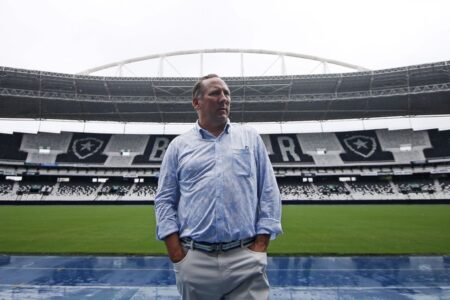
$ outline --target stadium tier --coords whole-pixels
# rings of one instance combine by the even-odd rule
[[[225,78],[229,85],[233,96],[231,119],[234,122],[275,122],[342,119],[443,114],[450,114],[450,79],[449,62],[436,63],[382,70],[338,74],[248,77],[235,77]],[[166,122],[175,123],[196,121],[196,115],[191,106],[191,90],[196,78],[123,78],[62,74],[0,67],[0,118],[62,119],[131,122]]]
[[[364,131],[327,133],[281,134],[261,135],[274,166],[295,167],[327,167],[400,165],[423,164],[437,162],[443,163],[450,162],[450,131],[429,130],[425,131],[400,130],[396,131],[382,130],[368,130]],[[175,135],[125,135],[64,132],[60,134],[41,133],[35,134],[18,133],[10,134],[0,134],[0,164],[7,165],[45,167],[103,167],[108,168],[159,167],[168,145]]]
[[[448,122],[450,114],[450,61],[391,69],[335,74],[283,76],[237,77],[225,78],[232,92],[231,122],[251,123],[280,129],[262,132],[261,137],[266,147],[285,201],[427,201],[450,201],[450,126],[438,122]],[[168,145],[180,132],[180,128],[188,129],[197,117],[191,103],[191,90],[197,78],[125,78],[62,74],[0,67],[0,116],[3,127],[0,132],[0,202],[88,201],[94,202],[151,201],[155,196],[160,165]],[[439,115],[439,121],[430,126],[384,126],[385,118],[420,117],[434,118]],[[59,122],[58,129],[53,130],[48,127],[30,130],[23,126],[29,120],[37,120],[48,123]],[[118,124],[134,125],[136,121],[152,125],[131,134]],[[371,125],[335,127],[338,122],[352,122],[366,119],[374,121]],[[118,121],[100,123],[100,126],[119,126],[115,129],[89,130],[90,121]],[[310,129],[320,121],[321,130]],[[172,126],[178,126],[177,130],[166,130]],[[403,124],[412,120],[403,118]]]
[[[450,197],[449,179],[450,167],[450,131],[426,130],[422,131],[404,130],[372,130],[348,132],[261,135],[274,167],[283,200],[289,202],[353,202],[388,201],[393,202],[416,201],[448,201]],[[42,133],[34,134],[19,133],[9,134],[0,134],[0,199],[2,203],[52,203],[56,201],[108,203],[133,202],[147,203],[154,200],[160,165],[168,145],[175,135],[127,135],[78,133],[64,132],[59,134]]]
[[[278,177],[278,181],[282,199],[286,203],[311,202],[347,202],[354,203],[358,201],[369,202],[404,202],[418,200],[428,203],[448,201],[450,193],[450,178],[442,175],[432,176],[423,174],[419,175],[386,176],[382,177],[373,176],[369,177],[360,177],[355,181],[341,181],[337,176],[318,177],[310,182],[303,181],[297,177]],[[53,176],[24,176],[22,181],[13,182],[0,175],[0,203],[51,203],[56,201],[69,202],[124,203],[136,202],[147,203],[154,201],[158,181],[154,178],[148,178],[143,182],[136,182],[128,178],[110,178],[105,182],[93,182],[91,177],[71,177],[69,181],[62,182]]]

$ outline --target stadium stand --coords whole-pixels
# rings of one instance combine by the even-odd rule
[[[128,194],[131,189],[133,184],[132,183],[113,181],[114,182],[107,181],[109,182],[104,183],[98,192],[95,200],[119,200],[123,197],[127,199],[125,196]]]
[[[338,78],[334,76],[322,76],[324,77],[308,78],[300,78],[294,79],[292,88],[291,93],[296,94],[321,94],[334,93],[338,82]]]
[[[297,136],[293,134],[288,134],[284,135],[278,134],[274,134],[269,136],[271,152],[269,151],[272,163],[285,162],[293,162],[303,164],[314,164],[313,158],[309,155],[304,154],[298,140]]]
[[[102,153],[109,141],[111,135],[101,134],[90,134],[74,133],[67,152],[62,154],[58,155],[56,161],[58,163],[81,163],[98,164],[102,164],[107,160],[107,156]]]
[[[129,195],[130,199],[137,200],[153,200],[156,194],[157,187],[157,183],[155,182],[150,182],[148,183],[138,183],[134,186]]]
[[[133,161],[133,165],[148,164],[160,164],[162,160],[165,153],[166,149],[169,144],[175,137],[174,135],[152,135],[148,140],[144,153],[141,155],[137,155]]]
[[[277,178],[282,198],[286,203],[295,202],[347,201],[351,203],[357,201],[370,201],[374,202],[398,200],[402,201],[417,200],[448,200],[450,193],[450,179],[445,175],[431,176],[423,175],[393,176],[357,176],[354,181],[340,181],[340,177],[330,176],[310,178],[311,182],[303,182],[304,177],[293,176]],[[146,202],[153,201],[157,191],[157,182],[155,178],[145,178],[145,182],[139,182],[135,183],[125,178],[111,178],[106,182],[92,182],[92,177],[70,177],[70,182],[59,182],[52,176],[29,176],[22,181],[15,183],[4,178],[0,179],[0,200],[5,201],[25,202],[29,201],[87,202]]]
[[[340,155],[344,163],[352,163],[366,161],[368,162],[373,161],[385,162],[388,161],[392,162],[394,159],[392,153],[385,151],[381,148],[375,133],[375,131],[360,131],[356,132],[340,132],[336,133],[336,135],[340,141],[342,145],[346,152]]]
[[[397,88],[404,87],[408,87],[408,75],[406,71],[407,70],[400,70],[398,71],[385,74],[375,74],[373,75],[371,84],[370,88],[375,90],[384,89]]]
[[[429,130],[428,133],[430,141],[432,145],[432,148],[426,149],[424,151],[425,156],[430,160],[437,159],[449,159],[450,155],[449,151],[450,147],[450,130],[447,131]]]
[[[309,173],[327,175],[337,175],[351,173],[363,174],[386,173],[399,175],[427,172],[446,172],[450,159],[449,131],[376,130],[368,131],[325,133],[279,134],[261,135],[277,173],[292,171],[294,176]],[[33,134],[0,134],[0,164],[5,172],[13,172],[13,175],[31,172],[40,172],[47,175],[92,173],[101,167],[103,174],[114,176],[136,172],[149,174],[158,170],[168,144],[176,135],[123,135],[72,133],[64,132],[60,134],[43,133]]]
[[[56,200],[67,201],[90,201],[95,200],[96,196],[96,192],[101,184],[95,183],[79,181],[77,182],[62,182],[56,185],[53,192],[47,199],[52,200],[58,201]]]
[[[377,126],[357,131],[335,129],[328,124],[332,130],[321,132],[298,129],[261,135],[275,169],[284,201],[334,201],[338,202],[375,201],[450,200],[450,130],[435,127],[400,129]],[[89,133],[86,122],[80,128],[55,133],[26,130],[0,129],[0,200],[22,202],[80,201],[101,202],[152,201],[156,194],[158,171],[168,145],[175,136],[171,131],[145,131],[140,134]],[[248,77],[226,78],[233,96],[231,120],[237,122],[325,121],[321,126],[336,120],[398,116],[450,115],[450,61],[382,70],[337,74]],[[63,74],[0,67],[0,118],[41,120],[56,119],[84,121],[101,121],[166,123],[195,122],[196,116],[191,104],[190,93],[196,78],[124,78]],[[9,175],[24,178],[16,182],[5,179]]]
[[[19,150],[20,148],[22,138],[22,134],[18,133],[12,134],[0,134],[0,160],[9,161],[24,161],[26,157],[26,153]]]
[[[347,185],[351,194],[354,199],[358,199],[377,200],[377,199],[384,200],[390,200],[398,198],[394,195],[398,194],[393,190],[396,190],[392,183],[386,180],[370,179],[365,179],[355,182],[348,182]]]
[[[305,199],[310,200],[318,198],[318,192],[311,183],[303,183],[297,178],[293,179],[290,179],[279,181],[279,187],[283,200],[294,200]]]
[[[424,197],[423,193],[432,194],[436,192],[434,181],[430,179],[424,178],[414,178],[412,181],[410,178],[400,177],[395,177],[394,179],[400,193],[415,197],[417,196]]]
[[[113,167],[130,166],[137,155],[142,155],[144,152],[149,139],[149,135],[113,135],[110,141],[107,145],[103,153],[108,155],[105,165],[111,166]]]
[[[60,92],[71,93],[71,94],[75,93],[75,80],[70,78],[58,77],[46,75],[42,75],[40,78],[40,89],[45,92]]]
[[[380,201],[399,200],[403,201],[414,200],[444,200],[449,198],[449,179],[446,177],[436,178],[432,178],[424,176],[399,176],[394,178],[378,177],[357,177],[356,181],[341,182],[336,178],[320,178],[318,182],[300,182],[298,178],[284,179],[279,179],[280,190],[282,195],[282,199],[288,202],[292,200],[335,201],[343,200],[346,201]]]
[[[1,87],[8,88],[28,90],[39,90],[40,86],[39,87],[40,75],[32,72],[17,72],[13,69],[10,70],[5,70],[0,72],[0,81]]]
[[[76,82],[77,92],[78,94],[93,95],[108,95],[107,85],[102,81],[100,80],[81,79],[77,79]]]
[[[47,164],[51,164],[55,163],[57,155],[67,152],[70,140],[73,134],[64,132],[59,134],[50,133],[28,134],[24,134],[20,147],[20,151],[27,152],[28,154],[25,162],[40,164],[39,163]]]
[[[317,133],[315,134],[312,133],[308,134],[301,134],[297,135],[299,140],[300,146],[306,154],[312,156],[314,161],[317,166],[337,166],[343,164],[340,154],[344,152],[343,148],[336,137],[333,133]]]
[[[345,75],[347,74],[343,74],[341,78],[339,80],[337,85],[336,92],[339,93],[357,92],[366,91],[370,89],[370,85],[371,79],[372,77],[370,73],[365,72],[361,72],[357,74],[359,75],[349,76]]]
[[[374,71],[336,74],[252,77],[234,77],[226,78],[233,95],[233,108],[231,119],[236,122],[267,122],[321,120],[417,115],[450,114],[448,102],[450,77],[448,62],[437,63]],[[68,119],[73,120],[100,120],[140,122],[195,122],[196,116],[190,105],[190,92],[196,78],[117,78],[53,73],[0,67],[0,99],[4,109],[0,110],[0,118]]]
[[[20,183],[16,191],[16,196],[17,194],[16,200],[31,201],[37,201],[44,200],[44,197],[49,195],[53,190],[55,183],[52,179],[48,177],[40,178],[37,176],[35,177],[29,177]]]
[[[147,81],[143,80],[139,81],[140,80],[134,80],[130,82],[118,81],[111,80],[107,82],[107,87],[110,95],[115,96],[125,96],[131,93],[136,96],[147,96],[153,94],[153,86]]]
[[[410,69],[408,73],[409,79],[409,86],[418,86],[438,84],[444,83],[448,83],[450,80],[449,70],[448,65],[435,64],[437,65],[430,64],[428,68],[425,64],[422,68],[414,68]]]
[[[438,184],[435,184],[435,186],[440,187],[441,192],[444,194],[449,195],[450,191],[450,178],[446,177],[448,178],[443,177],[445,178],[440,179]]]
[[[377,130],[377,136],[380,142],[382,148],[392,153],[397,163],[404,164],[408,164],[412,162],[422,162],[426,160],[423,149],[431,147],[427,133],[424,131],[400,130],[393,131],[383,130]]]
[[[0,181],[0,200],[12,200],[10,199],[12,192],[13,194],[14,183],[10,181],[2,181],[4,180]]]

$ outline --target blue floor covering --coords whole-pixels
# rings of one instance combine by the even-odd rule
[[[267,271],[271,285],[271,299],[391,299],[450,299],[450,256],[359,256],[354,257],[270,257]],[[44,299],[49,300],[71,299],[126,300],[155,299],[179,299],[171,264],[166,257],[137,257],[57,256],[18,256],[0,255],[0,300]]]

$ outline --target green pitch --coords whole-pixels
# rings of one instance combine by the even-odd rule
[[[271,243],[270,253],[274,255],[286,254],[293,255],[303,255],[400,254],[450,254],[450,205],[284,205],[283,210],[283,222],[284,234]],[[153,206],[87,206],[0,206],[0,253],[93,254],[165,254],[164,244],[155,239],[155,219]]]

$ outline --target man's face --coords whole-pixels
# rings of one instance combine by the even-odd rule
[[[225,82],[219,78],[211,78],[203,81],[203,93],[197,98],[193,98],[193,105],[197,112],[198,112],[200,124],[207,127],[214,127],[224,125],[227,121],[230,111],[230,101],[231,101],[229,88]]]

